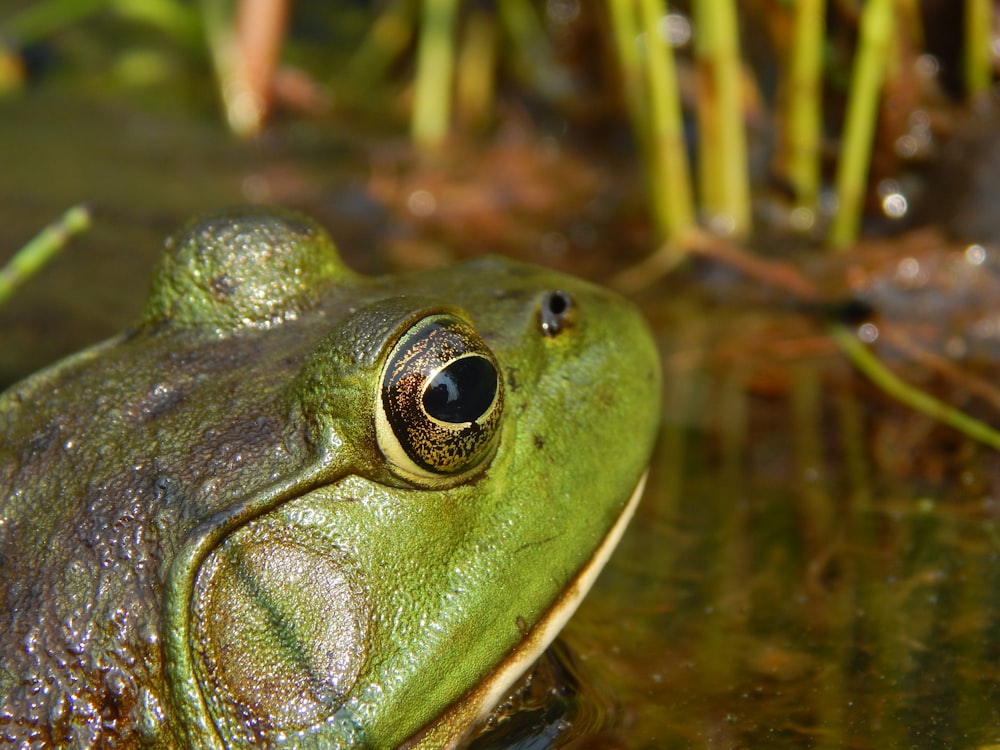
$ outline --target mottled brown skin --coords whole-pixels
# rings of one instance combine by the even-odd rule
[[[0,495],[19,488],[0,530],[0,651],[4,656],[4,671],[0,673],[0,737],[15,744],[138,747],[144,739],[166,747],[178,743],[170,724],[154,722],[154,715],[167,713],[158,625],[166,571],[176,546],[198,522],[230,499],[233,486],[250,488],[294,467],[305,450],[302,425],[289,419],[280,388],[296,372],[314,339],[301,336],[274,337],[252,330],[231,340],[193,342],[185,330],[166,340],[139,334],[87,356],[102,358],[102,368],[71,368],[12,391],[11,398],[33,406],[34,419],[10,424],[0,416]],[[131,466],[122,465],[123,455],[136,457]],[[77,408],[82,398],[91,405],[86,411]],[[146,446],[142,451],[129,451],[127,444]],[[87,438],[94,434],[108,436],[99,442]]]
[[[236,209],[194,221],[167,244],[146,309],[134,331],[79,354],[15,386],[0,397],[0,669],[0,741],[23,747],[176,747],[183,736],[173,722],[167,693],[161,629],[164,587],[170,564],[181,542],[200,522],[276,476],[294,472],[307,457],[306,421],[293,418],[287,388],[317,340],[328,332],[319,298],[336,311],[343,301],[332,284],[349,277],[322,229],[294,213]]]

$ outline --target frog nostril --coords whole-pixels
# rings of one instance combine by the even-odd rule
[[[540,309],[540,325],[543,335],[550,337],[554,337],[563,331],[571,322],[570,318],[573,307],[573,301],[569,294],[559,289],[548,293],[543,300]]]

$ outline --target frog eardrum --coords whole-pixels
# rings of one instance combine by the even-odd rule
[[[382,372],[376,404],[376,431],[380,450],[401,474],[427,477],[457,474],[476,467],[488,456],[495,445],[503,410],[504,390],[499,366],[493,354],[473,329],[454,315],[438,314],[422,319],[405,331],[388,356]]]

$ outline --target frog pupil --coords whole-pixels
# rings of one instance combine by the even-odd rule
[[[432,417],[443,422],[460,423],[474,422],[486,413],[494,400],[497,388],[497,374],[492,362],[480,356],[468,356],[453,361],[434,376],[423,395],[423,405],[426,412]]]

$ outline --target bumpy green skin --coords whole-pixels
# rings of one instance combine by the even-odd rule
[[[207,216],[169,243],[145,312],[134,330],[34,375],[0,397],[0,743],[24,747],[394,747],[428,726],[452,703],[494,671],[566,589],[615,521],[648,461],[659,413],[659,372],[654,345],[637,312],[616,296],[571,278],[496,258],[410,276],[366,279],[347,271],[323,230],[296,214],[242,212]],[[507,393],[495,453],[459,476],[415,480],[392,470],[379,450],[373,413],[383,359],[407,322],[442,308],[470,321],[499,362]],[[555,288],[568,292],[575,304],[558,336],[542,335],[538,308]]]

